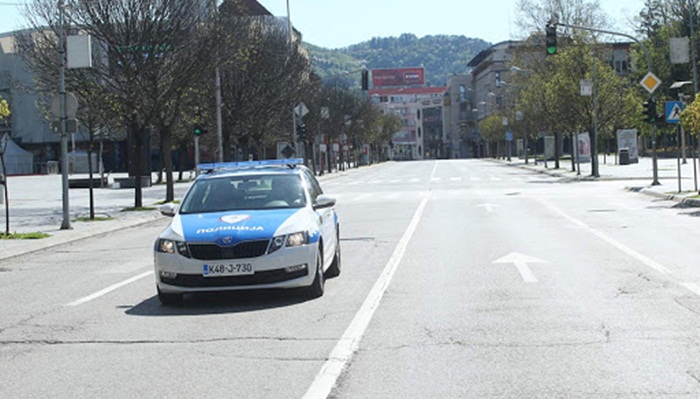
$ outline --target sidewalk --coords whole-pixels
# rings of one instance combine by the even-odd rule
[[[546,168],[544,162],[538,161],[536,165],[533,159],[529,159],[528,165],[523,159],[513,158],[509,161],[501,159],[497,162],[571,180],[602,181],[621,181],[626,191],[634,191],[664,199],[676,201],[684,206],[693,207],[700,207],[700,196],[697,191],[700,184],[700,174],[697,170],[698,166],[697,159],[687,158],[686,164],[680,163],[680,181],[679,177],[679,164],[677,159],[657,159],[657,173],[659,185],[652,185],[653,179],[652,157],[640,157],[639,162],[627,165],[616,164],[615,156],[601,156],[599,158],[599,178],[591,177],[591,163],[581,163],[579,172],[579,165],[576,166],[577,171],[572,171],[571,159],[560,160],[560,169],[554,169],[554,162],[548,160]]]
[[[98,221],[79,221],[75,218],[89,218],[89,190],[73,188],[69,190],[69,206],[72,229],[60,230],[63,220],[62,175],[33,175],[31,176],[8,176],[8,189],[10,208],[10,233],[25,233],[38,232],[47,233],[51,237],[40,239],[0,240],[0,260],[6,259],[63,244],[162,219],[165,226],[169,218],[161,215],[157,210],[135,211],[122,211],[134,206],[134,189],[94,188],[95,217],[112,217],[108,220]],[[142,202],[144,207],[157,208],[157,203],[165,199],[165,183],[142,188]],[[175,182],[174,199],[181,199],[189,188],[193,181]],[[358,169],[354,168],[317,177],[321,182],[351,173],[355,173]],[[5,232],[6,223],[4,202],[0,201],[0,232]],[[126,176],[126,174],[112,174],[110,180]],[[69,178],[87,178],[87,175],[75,174]],[[189,177],[190,173],[185,173],[185,180]],[[156,177],[153,173],[153,183]]]

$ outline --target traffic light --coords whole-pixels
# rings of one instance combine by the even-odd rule
[[[545,42],[546,46],[546,55],[552,55],[556,54],[557,50],[557,37],[556,24],[548,23],[545,30],[546,32],[546,38]]]
[[[643,103],[643,108],[644,121],[650,123],[655,123],[657,120],[656,103],[653,99],[649,99]]]
[[[199,136],[203,134],[205,132],[201,125],[197,124],[195,126],[194,124],[193,132],[195,136]]]
[[[302,140],[302,141],[306,140],[306,131],[305,124],[301,123],[303,124],[298,125],[297,128],[297,140]]]
[[[363,69],[362,71],[361,80],[361,90],[366,91],[368,90],[369,80],[368,70],[367,69]]]

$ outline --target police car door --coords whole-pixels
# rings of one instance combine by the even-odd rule
[[[320,218],[321,224],[321,234],[323,238],[324,248],[323,246],[324,262],[324,267],[329,264],[335,252],[336,238],[334,234],[335,230],[334,226],[335,222],[334,207],[327,207],[325,208],[317,209],[316,212]],[[320,186],[315,178],[308,170],[304,170],[305,176],[308,182],[312,203],[316,203],[316,199],[322,192]]]

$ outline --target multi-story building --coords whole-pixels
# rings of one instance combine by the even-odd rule
[[[478,129],[478,122],[483,119],[506,108],[512,108],[514,98],[512,80],[513,74],[528,73],[527,68],[535,62],[541,62],[545,56],[544,35],[534,36],[524,41],[506,41],[498,43],[479,53],[467,63],[467,72],[463,75],[453,75],[448,78],[445,99],[445,129],[454,142],[455,133],[459,135],[462,157],[480,157],[486,155]],[[610,43],[603,47],[605,52],[603,56],[619,75],[627,75],[630,71],[630,43]]]
[[[475,114],[476,110],[475,99],[475,92],[472,81],[473,77],[471,74],[461,74],[457,75],[452,75],[447,78],[447,84],[444,96],[444,123],[445,135],[447,142],[451,143],[453,156],[455,158],[469,158],[478,157],[479,139],[478,132],[476,128],[476,121]]]
[[[402,128],[393,135],[391,158],[399,160],[414,160],[430,158],[449,157],[446,153],[446,140],[442,124],[443,98],[445,87],[392,87],[388,88],[374,88],[369,90],[370,99],[385,113],[391,113],[399,116],[402,122]]]

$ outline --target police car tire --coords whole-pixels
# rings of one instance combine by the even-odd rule
[[[174,293],[162,293],[158,287],[158,298],[162,305],[178,305],[182,304],[183,300],[183,295]]]
[[[336,244],[336,249],[334,257],[330,267],[326,272],[326,277],[336,277],[340,275],[341,269],[341,252],[339,236],[339,231]]]
[[[324,295],[324,291],[325,281],[324,277],[322,259],[319,251],[316,257],[316,270],[315,277],[311,285],[307,289],[307,296],[311,298],[318,298]]]

